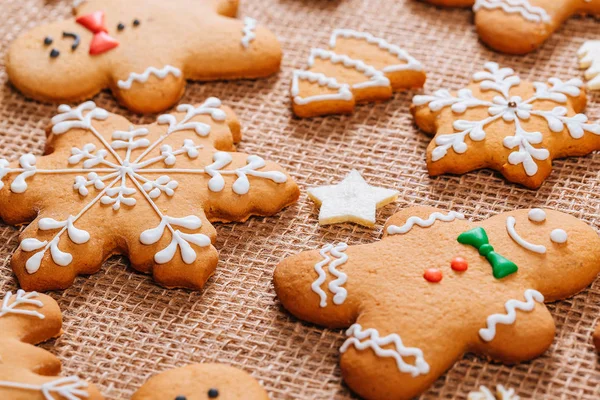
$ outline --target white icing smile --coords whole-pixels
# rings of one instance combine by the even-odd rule
[[[524,248],[530,251],[541,254],[546,254],[546,246],[533,244],[529,242],[524,239],[517,233],[515,228],[516,220],[513,216],[509,216],[506,222],[507,230],[510,237],[518,244]]]

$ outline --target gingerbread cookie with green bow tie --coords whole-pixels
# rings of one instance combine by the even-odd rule
[[[252,18],[235,19],[239,0],[172,0],[167,2],[160,0],[87,0],[74,7],[75,17],[35,28],[17,38],[10,46],[6,63],[8,76],[13,85],[27,96],[40,101],[57,102],[74,102],[90,98],[103,89],[110,88],[119,101],[132,111],[143,113],[156,113],[171,107],[183,96],[187,80],[207,81],[221,79],[260,78],[278,72],[282,56],[280,46],[273,33],[261,26]]]
[[[583,15],[600,16],[600,0],[424,0],[435,5],[459,7],[472,6],[475,13],[475,23],[481,40],[495,50],[511,54],[526,54],[538,48],[573,15]]]
[[[276,294],[285,308],[300,319],[330,328],[347,328],[347,339],[340,348],[342,377],[353,390],[366,399],[410,399],[422,393],[468,351],[508,364],[532,359],[548,349],[554,338],[555,326],[552,316],[544,304],[572,296],[590,284],[600,271],[600,238],[596,231],[577,218],[556,211],[537,209],[511,211],[482,221],[470,222],[459,212],[444,212],[434,208],[417,207],[403,210],[390,218],[386,225],[383,240],[372,244],[349,246],[344,243],[332,244],[287,258],[277,266],[274,276]]]
[[[497,63],[487,62],[483,70],[473,74],[472,81],[467,87],[454,92],[444,89],[437,90],[432,94],[414,96],[411,110],[418,126],[428,134],[434,136],[427,149],[427,165],[430,176],[436,176],[447,173],[460,174],[483,168],[490,168],[499,172],[508,180],[533,189],[539,188],[551,173],[553,160],[570,156],[582,156],[600,149],[600,124],[590,121],[583,112],[587,102],[586,93],[581,80],[576,78],[566,80],[551,78],[546,82],[523,82],[513,69],[500,67]]]
[[[52,354],[34,345],[62,335],[62,315],[57,303],[46,295],[19,290],[14,294],[8,291],[0,300],[0,399],[17,400],[99,400],[103,398],[95,387],[75,376],[60,376],[61,362]]]

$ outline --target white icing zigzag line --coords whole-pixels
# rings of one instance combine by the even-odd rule
[[[326,281],[326,273],[323,268],[327,264],[329,273],[337,278],[330,282],[328,286],[329,290],[334,294],[333,303],[337,305],[343,304],[347,296],[347,290],[340,286],[347,282],[347,276],[344,272],[337,270],[337,267],[343,264],[348,260],[348,256],[344,252],[349,246],[345,243],[340,243],[334,246],[330,244],[325,245],[319,252],[324,259],[315,265],[315,270],[319,276],[311,285],[312,290],[320,296],[320,307],[327,307],[327,294],[319,287]],[[331,263],[330,253],[336,259]]]
[[[589,81],[587,84],[588,88],[592,90],[596,90],[600,89],[600,40],[595,40],[593,41],[586,41],[578,51],[578,55],[580,59],[580,68],[587,68],[585,72],[585,78]]]
[[[124,89],[126,90],[131,89],[132,84],[136,81],[141,83],[145,83],[149,78],[151,74],[156,76],[161,79],[166,78],[168,74],[171,74],[178,78],[181,76],[181,71],[177,68],[170,65],[167,65],[160,69],[154,67],[150,67],[145,70],[142,74],[135,73],[131,73],[126,81],[119,80],[117,84],[120,89]]]
[[[539,291],[532,289],[527,289],[524,294],[525,302],[512,299],[506,302],[505,307],[507,314],[493,314],[487,318],[487,328],[483,328],[479,330],[479,334],[482,340],[489,342],[495,338],[496,332],[496,326],[499,324],[507,325],[515,323],[516,317],[516,310],[531,312],[535,306],[535,302],[544,303],[544,296]]]
[[[40,392],[45,400],[57,400],[56,395],[68,400],[80,400],[89,398],[89,393],[85,390],[81,390],[88,387],[87,382],[81,380],[76,376],[71,376],[62,378],[39,385],[29,384],[17,382],[0,381],[0,387],[20,389]]]
[[[470,392],[468,396],[468,400],[520,400],[520,397],[516,395],[514,389],[507,389],[502,385],[498,384],[496,390],[496,395],[495,397],[488,388],[483,385],[479,387],[479,391]]]
[[[352,344],[358,350],[364,350],[370,347],[378,357],[392,357],[396,362],[398,369],[404,373],[409,373],[414,377],[427,374],[430,370],[430,366],[424,359],[422,350],[415,348],[408,348],[404,346],[402,340],[398,334],[391,334],[382,338],[377,330],[372,328],[363,331],[360,324],[354,324],[345,332],[350,338],[346,340],[340,349],[340,353],[345,353]],[[415,357],[415,365],[410,365],[403,360],[403,357]],[[382,346],[386,346],[391,344],[394,344],[395,349],[383,349]]]
[[[331,78],[321,73],[317,73],[309,71],[295,70],[293,75],[293,79],[291,93],[296,104],[303,105],[317,101],[333,101],[337,100],[348,101],[352,100],[353,95],[348,84],[339,84],[335,78]],[[326,86],[331,89],[337,89],[339,93],[333,94],[325,94],[306,97],[300,96],[299,82],[302,80],[306,80],[313,83],[316,82],[321,86]]]
[[[255,19],[248,17],[244,18],[243,36],[241,40],[241,43],[244,48],[248,48],[251,41],[253,41],[256,37],[255,30],[257,26],[257,22]]]
[[[414,71],[422,71],[423,69],[422,64],[404,50],[397,46],[389,43],[385,39],[378,38],[369,33],[356,31],[348,29],[335,29],[331,37],[329,45],[333,50],[335,48],[338,37],[366,40],[368,43],[375,44],[382,49],[387,51],[391,54],[395,56],[400,60],[407,63],[387,66],[382,69],[383,72],[392,72],[409,70]]]
[[[519,14],[526,20],[532,22],[544,22],[549,23],[551,19],[546,10],[540,7],[532,6],[529,2],[529,0],[477,0],[473,8],[475,12],[483,8],[491,10],[494,9],[502,9],[505,13],[512,14]]]
[[[423,220],[422,218],[414,216],[410,217],[404,225],[400,227],[393,225],[389,226],[387,230],[388,234],[392,235],[397,234],[405,234],[409,232],[415,225],[417,225],[423,228],[426,228],[431,226],[438,220],[445,222],[451,222],[457,219],[466,219],[462,213],[451,211],[447,215],[440,212],[435,212],[431,214],[427,220]]]
[[[19,289],[17,292],[15,300],[9,305],[9,301],[13,294],[9,291],[5,294],[0,311],[0,318],[8,314],[16,314],[32,316],[42,319],[46,317],[41,313],[34,310],[28,310],[18,309],[19,306],[24,305],[31,305],[42,309],[43,303],[39,300],[32,300],[40,295],[36,292],[31,292],[27,293],[23,290]]]

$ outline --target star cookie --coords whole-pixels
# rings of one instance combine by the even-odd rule
[[[294,112],[298,117],[309,117],[330,114],[351,113],[357,103],[362,103],[387,100],[391,97],[394,91],[411,88],[418,88],[424,85],[426,77],[421,64],[407,52],[399,47],[371,34],[347,29],[336,29],[330,37],[329,50],[321,48],[313,48],[310,53],[307,70],[296,70],[293,75],[291,92]]]
[[[374,226],[376,219],[376,210],[395,201],[398,196],[398,191],[371,186],[366,182],[358,171],[352,170],[340,184],[316,187],[308,190],[308,196],[320,206],[319,219],[319,224],[322,225],[334,224],[346,222],[352,222],[369,227]]]
[[[582,156],[600,148],[600,125],[589,121],[583,112],[587,101],[582,81],[574,78],[567,81],[551,77],[547,83],[522,81],[511,68],[501,68],[495,63],[485,63],[485,70],[474,74],[471,85],[454,93],[447,90],[438,90],[432,95],[419,95],[414,97],[411,109],[417,124],[422,130],[435,137],[427,149],[427,164],[430,175],[435,176],[446,173],[460,174],[483,168],[491,168],[499,172],[507,179],[533,189],[540,187],[552,171],[552,159],[573,156]]]
[[[35,28],[16,39],[10,46],[6,63],[8,76],[13,85],[28,97],[41,101],[56,102],[79,101],[90,98],[103,89],[109,88],[121,103],[132,111],[143,113],[158,113],[175,105],[184,93],[187,80],[209,81],[220,79],[261,78],[277,73],[282,57],[280,46],[275,36],[252,19],[235,20],[239,0],[126,0],[88,0],[77,5],[74,11],[75,17]]]
[[[270,216],[298,199],[299,188],[280,167],[257,156],[236,152],[233,144],[241,140],[240,127],[234,113],[214,97],[199,105],[180,105],[175,112],[159,116],[155,124],[134,126],[126,119],[99,108],[91,101],[74,108],[64,105],[59,107],[60,114],[53,118],[46,147],[52,152],[40,157],[25,153],[16,163],[0,160],[0,217],[8,223],[17,225],[33,221],[22,233],[19,248],[13,256],[11,265],[22,287],[28,290],[44,290],[63,289],[71,285],[76,275],[97,273],[104,260],[116,254],[127,255],[134,270],[152,274],[157,283],[167,287],[183,287],[199,290],[215,271],[219,255],[213,245],[217,233],[209,221],[245,221],[251,215]]]
[[[62,315],[57,303],[46,295],[18,290],[15,295],[8,291],[1,300],[0,309],[0,399],[35,400],[99,400],[103,398],[95,387],[75,376],[60,377],[61,363],[53,354],[33,346],[62,335]]]
[[[589,15],[596,16],[600,15],[600,1],[596,0],[424,0],[430,3],[442,6],[472,6],[475,13],[475,23],[481,40],[495,50],[511,54],[526,54],[538,48],[573,15]]]

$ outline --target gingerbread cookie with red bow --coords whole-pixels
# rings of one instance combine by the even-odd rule
[[[60,377],[61,363],[53,354],[33,346],[62,335],[62,315],[57,303],[46,295],[18,290],[15,295],[8,291],[0,301],[0,399],[12,400],[99,400],[103,398],[95,387],[75,376]]]
[[[22,233],[20,245],[10,263],[23,289],[44,291],[69,287],[77,275],[97,273],[105,259],[117,254],[128,255],[133,269],[150,274],[163,286],[200,289],[216,269],[218,255],[214,245],[216,231],[209,221],[229,222],[246,220],[252,215],[269,216],[296,201],[299,196],[298,187],[281,167],[258,156],[236,152],[234,144],[241,140],[240,127],[234,113],[214,97],[198,105],[180,104],[175,112],[159,116],[155,124],[134,126],[126,119],[98,107],[91,100],[73,108],[65,105],[59,106],[59,114],[53,118],[46,147],[52,152],[43,156],[25,154],[12,164],[0,158],[0,216],[5,222],[18,225],[33,221]]]
[[[206,363],[190,365],[161,373],[151,378],[132,396],[132,400],[194,400],[198,399],[233,400],[269,400],[267,393],[257,381],[244,371],[224,364]]]
[[[341,243],[287,258],[277,266],[273,277],[277,295],[285,308],[300,319],[330,328],[347,328],[347,339],[340,348],[342,377],[353,390],[366,399],[410,399],[422,393],[468,351],[506,363],[514,363],[531,359],[546,351],[554,340],[555,326],[552,316],[544,304],[571,296],[588,286],[600,271],[600,238],[596,231],[577,218],[556,211],[537,209],[512,211],[478,222],[469,222],[458,212],[442,212],[434,208],[418,207],[404,210],[392,216],[386,225],[383,240],[372,244],[351,246]]]
[[[75,9],[75,17],[36,28],[16,39],[9,48],[6,66],[9,78],[13,85],[27,96],[37,100],[52,102],[72,102],[90,98],[104,88],[109,88],[124,106],[135,112],[150,113],[162,111],[174,105],[184,93],[187,79],[204,81],[220,79],[259,78],[278,72],[282,54],[278,41],[274,35],[251,18],[239,20],[233,18],[237,13],[238,0],[174,0],[166,2],[159,0],[90,0],[80,3]]]
[[[572,16],[581,14],[585,15],[600,16],[600,0],[424,0],[435,5],[461,7],[472,6],[475,13],[475,23],[481,40],[494,49],[503,52],[511,54],[526,54],[538,48]]]

